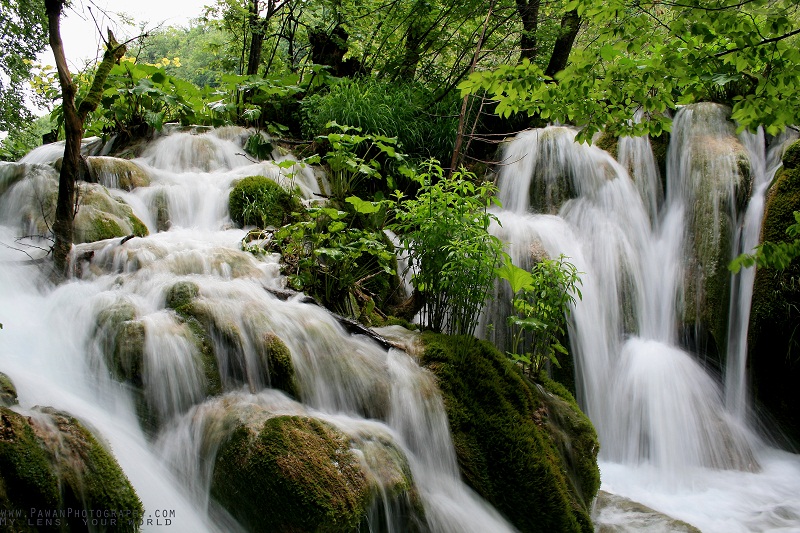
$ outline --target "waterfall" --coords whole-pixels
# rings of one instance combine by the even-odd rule
[[[165,508],[176,511],[173,526],[182,531],[236,531],[240,525],[210,497],[215,454],[232,431],[232,419],[254,424],[285,415],[306,417],[324,422],[343,434],[376,489],[383,495],[370,513],[370,530],[402,532],[409,510],[398,509],[396,487],[409,470],[429,529],[438,532],[514,531],[512,526],[461,482],[444,406],[433,376],[404,351],[384,348],[368,337],[349,334],[331,313],[299,297],[283,299],[272,294],[284,286],[276,253],[258,258],[239,249],[246,231],[232,228],[226,205],[235,180],[258,174],[299,189],[309,201],[325,187],[310,168],[297,164],[292,172],[271,161],[254,162],[242,156],[242,135],[235,130],[197,134],[178,132],[157,139],[133,162],[149,176],[150,184],[127,191],[112,189],[113,194],[124,198],[152,234],[123,243],[116,239],[77,246],[74,258],[80,263],[79,276],[55,287],[14,248],[20,248],[36,259],[43,251],[25,246],[38,243],[33,239],[14,241],[28,222],[16,214],[18,203],[32,190],[28,179],[10,181],[3,197],[0,241],[17,245],[0,248],[0,306],[3,322],[0,367],[17,385],[21,409],[44,404],[67,410],[95,429],[109,443],[144,504],[147,512]],[[276,342],[288,348],[294,373],[294,395],[267,361],[266,342]],[[53,167],[30,163],[34,180],[54,178]],[[30,162],[55,159],[52,148],[30,156]],[[190,312],[174,302],[188,293],[191,299]],[[211,333],[200,339],[193,328],[201,326]],[[218,369],[217,380],[207,371],[209,363]],[[262,512],[269,512],[270,502],[264,501]]]
[[[501,224],[492,230],[504,241],[516,265],[529,266],[537,257],[566,255],[581,273],[583,299],[575,303],[568,325],[579,403],[593,422],[600,436],[603,488],[643,503],[709,531],[760,531],[796,527],[800,520],[798,457],[766,447],[744,417],[744,344],[752,279],[731,278],[726,265],[740,249],[749,250],[757,240],[765,188],[775,168],[776,147],[765,164],[764,134],[736,134],[723,106],[700,104],[685,107],[675,116],[668,154],[665,195],[648,141],[624,139],[619,143],[620,164],[600,148],[574,143],[575,131],[561,126],[521,132],[506,148],[498,185],[504,208],[496,213]],[[482,333],[502,346],[507,308],[495,301],[482,319]],[[752,186],[755,191],[745,225],[748,236],[735,239]],[[713,361],[717,353],[726,361],[725,388]]]

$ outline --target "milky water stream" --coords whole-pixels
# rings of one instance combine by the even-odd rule
[[[497,212],[502,226],[495,229],[517,264],[527,265],[545,252],[553,258],[563,252],[581,273],[583,299],[575,304],[569,323],[571,350],[575,357],[577,399],[599,431],[602,489],[633,499],[695,525],[705,532],[800,531],[800,457],[767,447],[745,415],[747,400],[744,372],[746,331],[752,287],[752,271],[733,278],[727,367],[724,381],[686,346],[686,316],[701,316],[701,299],[709,294],[708,281],[714,274],[727,278],[727,262],[741,250],[750,250],[757,243],[764,191],[779,162],[781,139],[776,139],[768,155],[763,134],[743,133],[737,138],[721,106],[705,104],[685,108],[674,118],[665,191],[648,142],[623,139],[619,146],[621,165],[599,148],[574,143],[574,130],[558,126],[521,133],[507,147],[499,180],[500,196],[505,209]],[[738,171],[741,158],[749,159],[755,190],[747,216],[739,206],[750,189]],[[497,304],[483,321],[496,324],[485,333],[502,346],[504,339],[502,306]],[[726,232],[732,233],[730,249],[720,249]],[[736,228],[744,224],[742,238],[736,239]]]
[[[170,510],[175,531],[236,531],[240,526],[208,496],[215,453],[227,435],[221,412],[239,412],[263,418],[286,414],[310,416],[328,422],[347,435],[379,493],[397,476],[396,465],[407,464],[418,490],[431,532],[512,531],[512,527],[461,482],[444,407],[432,376],[403,351],[383,348],[368,337],[349,334],[329,312],[298,297],[282,299],[272,293],[284,287],[276,255],[257,258],[239,249],[245,231],[233,228],[226,207],[233,181],[247,175],[261,175],[299,187],[308,200],[321,190],[313,170],[299,167],[293,177],[272,162],[255,163],[241,155],[242,130],[219,130],[199,135],[176,132],[153,143],[135,163],[149,175],[152,184],[128,192],[112,189],[112,193],[125,199],[152,234],[120,244],[120,239],[77,247],[79,255],[91,250],[91,262],[83,262],[80,276],[54,287],[18,248],[37,258],[43,253],[14,240],[31,229],[17,209],[31,189],[29,180],[3,179],[8,188],[0,200],[0,241],[12,247],[0,247],[0,306],[3,322],[0,367],[17,384],[21,410],[44,404],[70,412],[90,426],[107,441],[143,501],[147,517],[159,510]],[[140,392],[115,380],[104,356],[109,340],[102,326],[104,314],[117,307],[136,310],[131,326],[145,329]],[[187,325],[166,304],[168,292],[179,282],[193,282],[200,291],[194,303],[217,328],[212,334],[223,393],[207,399],[208,378],[203,371],[199,349]],[[270,374],[259,356],[258,343],[266,335],[275,335],[288,346],[301,392],[298,400],[270,387]],[[388,494],[371,513],[371,530],[403,532],[403,518]],[[55,179],[55,172],[45,164],[59,155],[50,147],[29,156],[26,171],[45,181]],[[140,429],[136,404],[145,405],[161,426]],[[263,513],[269,513],[270,502],[264,502]],[[114,187],[113,176],[103,185]]]

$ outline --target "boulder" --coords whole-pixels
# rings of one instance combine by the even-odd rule
[[[5,523],[11,531],[50,531],[89,530],[138,531],[143,507],[131,484],[109,451],[91,432],[72,416],[49,408],[38,409],[25,416],[4,407],[0,407],[0,506],[4,509],[20,509],[26,515],[15,524]],[[113,510],[120,516],[99,518],[94,527],[89,527],[77,513],[83,510],[90,511],[98,509]],[[66,512],[48,517],[43,513],[61,510]]]
[[[600,484],[597,456],[599,445],[594,428],[565,389],[547,380],[540,386],[523,377],[515,367],[488,342],[462,337],[453,337],[424,333],[425,350],[421,362],[436,375],[443,396],[460,470],[465,481],[522,532],[593,532],[589,509]]]
[[[371,500],[370,486],[358,458],[351,449],[347,438],[329,424],[304,416],[275,416],[254,427],[242,421],[238,423],[229,438],[219,449],[212,474],[211,495],[221,504],[250,532],[284,532],[307,531],[343,532],[356,530],[367,514]]]
[[[124,159],[114,157],[98,156],[86,158],[88,169],[88,177],[87,181],[98,183],[106,187],[126,190],[130,191],[138,187],[145,187],[150,185],[150,177],[145,170],[134,162]]]

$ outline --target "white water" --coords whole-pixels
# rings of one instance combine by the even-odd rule
[[[121,244],[118,239],[79,248],[95,251],[91,263],[83,263],[82,277],[53,287],[36,265],[27,264],[15,237],[26,230],[13,213],[23,199],[24,180],[11,186],[5,195],[0,229],[0,241],[12,247],[0,247],[0,339],[0,368],[17,384],[21,410],[44,404],[67,411],[87,423],[105,438],[146,506],[146,515],[160,509],[175,510],[172,526],[177,531],[232,531],[239,527],[208,498],[214,453],[229,431],[219,425],[220,411],[238,409],[262,418],[284,414],[302,414],[328,421],[349,436],[373,483],[382,492],[390,467],[379,464],[382,450],[393,449],[405,457],[419,491],[431,531],[450,532],[513,531],[512,527],[460,481],[444,408],[431,374],[418,366],[406,352],[384,349],[368,338],[348,334],[328,311],[295,298],[283,302],[267,290],[283,288],[276,255],[258,259],[238,249],[245,231],[230,228],[226,201],[235,179],[256,173],[300,188],[308,200],[321,191],[311,168],[299,168],[292,178],[271,162],[254,163],[240,155],[242,135],[228,130],[217,134],[193,135],[178,132],[160,139],[135,162],[149,173],[153,184],[125,194],[118,190],[154,234]],[[140,428],[135,409],[138,394],[131,386],[113,380],[105,361],[97,317],[112,305],[132,305],[145,332],[142,384],[146,404],[163,424],[149,439]],[[224,394],[205,400],[206,377],[200,365],[198,349],[173,311],[165,308],[167,292],[178,281],[191,281],[200,288],[196,304],[217,327],[214,339]],[[269,375],[258,355],[257,343],[267,332],[278,336],[290,349],[301,393],[297,401],[269,387]],[[384,510],[370,527],[398,532],[402,530],[387,501]],[[156,233],[159,210],[167,207],[170,230]],[[30,155],[31,161],[53,160],[52,149]],[[34,257],[42,251],[25,248]],[[54,172],[38,165],[39,172]]]
[[[503,226],[495,229],[517,264],[526,265],[544,249],[552,258],[563,252],[581,272],[583,299],[574,306],[569,326],[579,402],[592,420],[600,436],[602,489],[625,496],[695,525],[705,532],[758,531],[800,531],[800,457],[769,448],[754,432],[743,413],[747,401],[744,372],[746,326],[753,279],[735,278],[726,387],[683,342],[682,319],[706,293],[705,281],[729,261],[700,254],[721,244],[720,235],[740,220],[736,207],[743,190],[736,166],[741,153],[749,154],[756,191],[740,249],[751,249],[757,239],[764,188],[775,168],[775,150],[767,166],[763,136],[740,135],[746,149],[732,147],[735,137],[719,106],[701,105],[685,109],[675,118],[669,154],[666,196],[662,192],[648,142],[625,142],[619,147],[623,166],[599,149],[573,143],[574,131],[556,126],[522,133],[507,147],[498,187],[506,210],[497,213]],[[498,327],[489,335],[502,345],[504,328]],[[504,322],[501,310],[492,320],[497,327]],[[732,258],[740,248],[720,252]],[[633,182],[627,169],[637,173]],[[710,210],[697,209],[706,202]]]

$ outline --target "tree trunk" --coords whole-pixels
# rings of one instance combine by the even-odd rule
[[[261,20],[259,16],[259,0],[251,0],[249,7],[249,15],[248,20],[250,28],[251,37],[246,74],[249,75],[254,75],[258,73],[258,69],[260,62],[266,24],[266,20]]]
[[[85,118],[99,103],[105,81],[113,65],[124,55],[125,46],[117,43],[109,30],[109,42],[101,64],[98,68],[89,93],[79,107],[75,104],[76,88],[69,71],[60,34],[60,17],[66,0],[45,0],[45,5],[49,28],[49,41],[55,60],[61,86],[65,136],[65,148],[60,175],[55,220],[53,226],[54,240],[53,255],[56,275],[66,275],[69,264],[69,256],[73,242],[74,219],[77,207],[75,187],[81,164],[81,143]]]
[[[54,55],[62,91],[62,103],[66,144],[59,179],[59,185],[55,219],[53,227],[54,237],[54,264],[57,274],[66,274],[69,254],[73,243],[73,225],[75,213],[75,183],[79,170],[80,148],[83,130],[83,124],[79,117],[75,102],[76,88],[72,80],[67,64],[60,35],[60,17],[63,7],[63,0],[45,0],[45,4],[49,27],[49,42]]]
[[[563,15],[561,23],[561,30],[556,40],[552,54],[545,72],[546,75],[551,77],[566,67],[569,55],[575,39],[580,28],[581,21],[576,10],[572,10]]]
[[[522,22],[523,28],[520,41],[520,61],[526,58],[532,61],[536,56],[538,52],[537,47],[537,39],[536,34],[538,27],[538,17],[540,5],[540,0],[516,0],[516,8]]]

